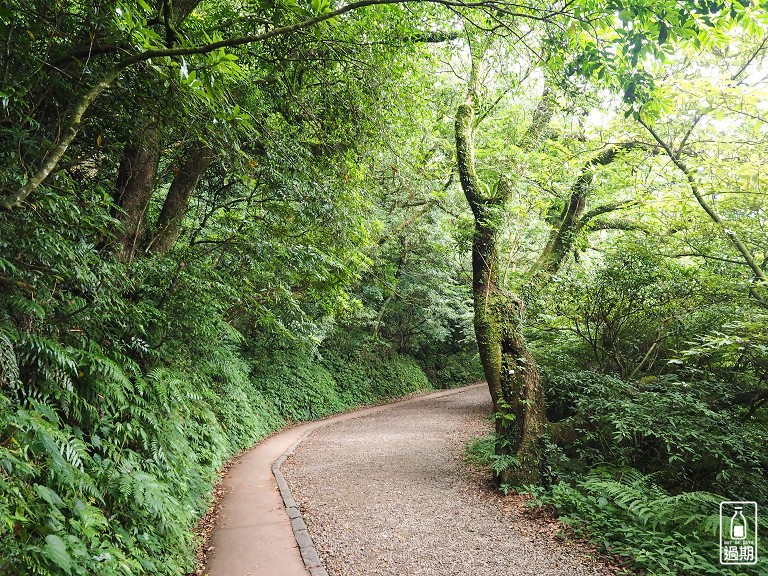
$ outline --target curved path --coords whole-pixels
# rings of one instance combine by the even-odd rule
[[[485,385],[476,385],[462,389],[439,392],[383,406],[369,408],[298,426],[270,437],[242,456],[226,476],[220,513],[210,541],[211,550],[204,573],[214,576],[308,576],[292,527],[272,471],[274,461],[282,462],[298,441],[302,441],[282,468],[300,509],[325,567],[331,576],[500,576],[593,576],[614,574],[613,570],[578,546],[555,538],[556,527],[523,511],[519,499],[503,498],[483,485],[483,478],[461,462],[466,440],[490,432],[490,399]],[[302,518],[294,518],[298,536],[307,536]],[[312,574],[324,574],[326,570],[312,568]]]
[[[331,424],[370,415],[399,406],[455,394],[458,390],[447,390],[381,406],[368,408],[297,426],[269,437],[244,454],[231,468],[223,482],[224,494],[221,501],[215,527],[210,538],[208,559],[203,573],[212,576],[307,576],[307,571],[299,551],[289,518],[272,472],[273,463],[296,442],[311,430]]]
[[[425,398],[362,417],[319,428],[299,445],[282,469],[307,524],[326,569],[331,576],[557,576],[611,575],[613,571],[587,550],[556,538],[557,526],[522,509],[521,498],[502,498],[483,484],[483,477],[461,462],[466,440],[489,432],[492,424],[483,418],[492,412],[487,387],[473,387],[455,395]]]

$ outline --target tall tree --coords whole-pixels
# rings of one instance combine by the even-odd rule
[[[176,173],[169,188],[153,232],[154,236],[147,247],[153,252],[162,254],[171,249],[181,233],[182,222],[188,211],[190,200],[201,178],[214,159],[214,153],[207,145],[199,141],[194,141],[184,151],[183,158],[176,169]]]
[[[489,46],[488,38],[475,39],[470,35],[470,62],[467,87],[463,103],[458,106],[455,122],[456,158],[462,189],[474,217],[472,256],[475,331],[481,360],[494,404],[497,455],[510,457],[507,468],[499,474],[499,482],[515,485],[538,482],[539,478],[539,440],[547,425],[539,367],[525,343],[523,331],[527,307],[536,303],[537,296],[568,260],[579,238],[596,229],[623,229],[642,228],[639,224],[605,216],[635,204],[633,200],[615,199],[588,206],[596,172],[621,158],[623,152],[640,148],[653,153],[654,145],[638,141],[603,145],[592,151],[575,176],[567,176],[568,193],[558,215],[550,220],[550,230],[545,241],[531,250],[534,255],[527,270],[513,286],[500,278],[500,250],[504,225],[514,228],[519,225],[507,214],[506,206],[513,193],[529,194],[521,176],[504,173],[487,166],[483,178],[477,170],[475,137],[481,122],[489,117],[489,108],[500,102],[490,103],[483,98],[482,70]],[[555,88],[547,80],[525,130],[510,144],[524,155],[534,155],[546,137],[555,107]]]

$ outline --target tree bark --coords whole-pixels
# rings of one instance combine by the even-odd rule
[[[538,483],[540,479],[538,441],[547,424],[544,398],[538,366],[527,348],[522,332],[526,301],[532,301],[538,293],[559,270],[572,250],[574,243],[589,221],[596,216],[625,207],[626,202],[603,206],[584,214],[587,197],[593,180],[595,167],[613,162],[619,150],[637,147],[634,143],[609,147],[585,164],[571,189],[571,194],[539,257],[529,271],[520,296],[509,293],[499,284],[498,238],[500,225],[499,217],[510,191],[507,182],[501,177],[496,192],[486,193],[475,168],[474,149],[474,102],[477,92],[471,79],[465,102],[458,109],[455,128],[458,165],[462,188],[475,218],[472,253],[474,312],[474,325],[481,360],[494,404],[497,455],[516,457],[517,462],[497,475],[497,480],[503,484],[516,485]],[[549,95],[546,91],[535,115],[535,123],[547,122],[550,116]],[[524,139],[529,146],[536,144],[544,127],[537,126],[529,129]]]
[[[189,202],[203,174],[213,161],[214,156],[212,151],[204,144],[198,141],[192,144],[186,152],[181,165],[173,180],[169,189],[155,227],[155,237],[147,248],[155,253],[164,254],[171,249],[180,235],[182,222],[189,208]]]
[[[537,442],[546,420],[543,393],[537,364],[527,349],[521,332],[524,313],[523,301],[499,287],[498,235],[499,228],[496,216],[502,207],[508,192],[503,182],[498,186],[499,193],[491,197],[483,194],[480,180],[475,168],[473,132],[474,114],[474,97],[471,90],[465,102],[458,109],[455,128],[458,167],[463,190],[475,217],[472,252],[474,314],[474,325],[480,357],[494,406],[496,439],[496,453],[501,456],[515,456],[517,461],[516,465],[508,467],[497,475],[499,483],[514,485],[537,483],[540,479]]]
[[[114,239],[117,258],[126,263],[132,261],[144,232],[145,215],[154,189],[154,182],[160,155],[159,127],[155,124],[147,124],[137,142],[131,142],[125,145],[117,177],[115,201],[119,210],[117,215],[121,228]]]

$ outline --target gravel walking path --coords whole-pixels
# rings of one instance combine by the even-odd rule
[[[482,476],[461,461],[466,440],[489,432],[491,425],[485,418],[492,410],[487,389],[479,387],[454,395],[396,407],[371,415],[323,427],[304,440],[282,468],[330,576],[464,576],[566,576],[607,575],[615,573],[598,558],[575,544],[557,539],[553,526],[544,519],[538,521],[520,508],[520,500],[502,498],[489,489]]]

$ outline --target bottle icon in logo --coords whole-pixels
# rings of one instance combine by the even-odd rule
[[[736,506],[735,511],[730,523],[730,533],[731,539],[738,540],[742,540],[746,538],[746,527],[747,525],[746,520],[742,512],[742,506]]]

